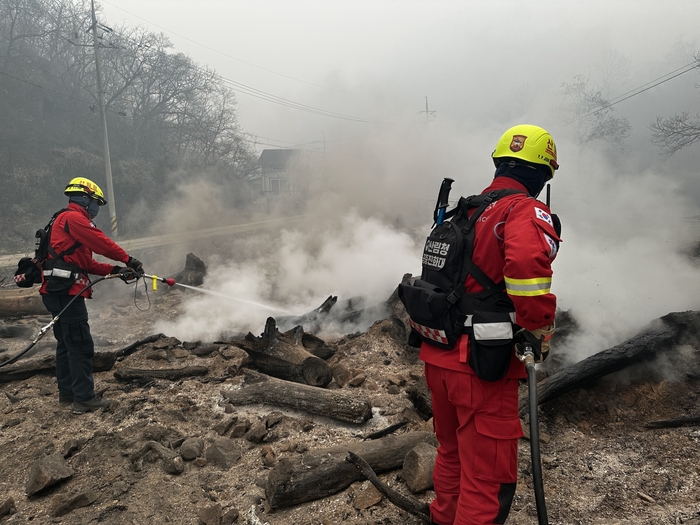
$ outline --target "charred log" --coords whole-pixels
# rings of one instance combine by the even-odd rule
[[[28,339],[34,334],[34,330],[29,326],[25,325],[13,324],[9,324],[9,325],[2,321],[0,321],[0,339],[9,339],[13,338]]]
[[[329,296],[319,307],[307,313],[300,316],[277,316],[276,321],[283,330],[292,328],[298,325],[305,327],[307,331],[318,331],[322,322],[328,315],[330,311],[337,302],[337,296]]]
[[[430,508],[428,504],[412,497],[406,496],[391,488],[380,480],[370,465],[360,456],[350,451],[346,460],[354,465],[374,486],[377,490],[396,506],[418,517],[426,523],[431,523],[430,512]]]
[[[649,361],[660,353],[670,350],[680,344],[698,345],[700,330],[700,312],[688,311],[690,312],[671,313],[653,322],[637,335],[618,345],[595,354],[548,377],[538,384],[537,393],[539,404],[548,402],[572,390],[592,384],[598,379],[638,363]],[[526,410],[527,400],[521,398],[520,407],[521,415]]]
[[[0,318],[7,318],[31,315],[47,315],[48,313],[39,293],[39,287],[27,288],[23,289],[13,286],[13,288],[6,288],[0,289]]]
[[[433,416],[431,400],[431,395],[426,382],[425,377],[421,377],[418,381],[407,389],[407,394],[415,409],[417,414],[423,419],[427,421]]]
[[[408,420],[404,420],[383,429],[367,435],[362,439],[365,441],[377,439],[388,435],[393,433],[408,424]]]
[[[645,427],[650,429],[669,428],[676,428],[686,426],[696,426],[700,425],[700,417],[686,417],[677,419],[667,420],[651,421],[646,423]]]
[[[135,342],[128,346],[122,349],[117,352],[117,356],[121,361],[121,359],[130,355],[137,351],[139,347],[157,341],[158,339],[166,337],[164,334],[160,333],[159,334],[155,334]]]
[[[375,472],[379,473],[400,468],[407,453],[420,442],[434,443],[434,434],[425,432],[414,432],[395,436],[388,436],[374,441],[348,444],[343,446],[307,452],[300,457],[284,458],[270,471],[266,488],[266,494],[270,505],[273,509],[286,507],[329,496],[346,488],[356,481],[363,479],[363,474],[354,466],[345,460],[349,452],[353,452],[365,460]]]
[[[26,379],[35,375],[42,374],[55,374],[55,355],[44,355],[39,358],[26,361],[22,361],[0,368],[0,382],[4,383]]]
[[[206,266],[204,262],[193,254],[188,252],[186,259],[185,268],[171,277],[178,283],[194,286],[202,286],[206,273]]]
[[[206,375],[208,372],[208,368],[203,366],[189,366],[184,368],[174,369],[144,369],[122,368],[114,372],[114,376],[118,379],[123,381],[149,379],[157,379],[176,380],[187,377]]]
[[[264,403],[296,409],[352,423],[362,423],[371,418],[371,407],[369,401],[355,394],[351,394],[340,391],[333,391],[270,377],[251,370],[245,370],[246,385],[239,390],[225,390],[221,393],[228,401],[235,405],[240,405]]]
[[[243,349],[252,359],[257,369],[268,375],[289,381],[315,386],[325,387],[332,381],[332,373],[330,368],[324,360],[314,355],[304,347],[304,334],[303,327],[299,326],[283,334],[277,330],[275,318],[269,317],[261,337],[256,337],[249,333],[243,340],[232,341],[233,344]],[[316,338],[312,340],[306,339],[313,343],[313,348],[317,351],[324,346],[322,341]]]
[[[55,353],[50,353],[28,359],[19,361],[0,369],[0,383],[16,381],[26,379],[41,374],[55,374]],[[113,367],[117,359],[117,352],[96,352],[92,359],[94,373],[109,370]]]

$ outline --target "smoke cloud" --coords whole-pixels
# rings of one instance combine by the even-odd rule
[[[296,227],[243,239],[219,240],[208,261],[210,271],[203,287],[228,296],[232,299],[202,295],[189,295],[182,316],[172,323],[159,323],[156,329],[184,339],[212,339],[222,332],[260,332],[268,315],[287,315],[266,307],[279,308],[299,315],[318,307],[329,294],[344,299],[363,297],[367,306],[381,302],[392,293],[404,273],[419,274],[421,248],[432,222],[432,212],[440,182],[445,175],[456,179],[451,200],[483,190],[492,180],[491,148],[502,131],[493,125],[488,134],[476,135],[449,125],[406,128],[402,133],[376,133],[362,141],[335,147],[325,158],[328,168],[312,185],[315,195],[308,207],[306,222]],[[689,219],[696,211],[695,203],[684,196],[685,178],[678,176],[677,165],[658,163],[644,167],[635,162],[623,162],[624,156],[593,148],[581,150],[564,136],[558,143],[562,167],[552,183],[552,209],[562,217],[564,241],[554,265],[553,289],[561,309],[572,311],[583,332],[559,350],[575,361],[622,341],[655,318],[672,311],[700,308],[696,292],[700,278],[696,266],[686,253],[696,238]],[[187,206],[185,200],[177,205],[182,221]],[[337,327],[341,332],[358,330],[357,325]],[[194,192],[194,202],[199,202],[200,192]]]

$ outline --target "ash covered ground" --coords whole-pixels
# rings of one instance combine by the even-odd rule
[[[96,389],[117,402],[109,411],[76,416],[58,404],[55,379],[47,373],[0,385],[0,504],[12,509],[0,523],[221,524],[225,523],[312,524],[417,524],[422,523],[379,496],[367,481],[358,482],[330,497],[284,509],[270,510],[264,489],[270,470],[282,459],[316,449],[353,442],[400,421],[409,421],[398,433],[432,429],[431,422],[421,419],[406,392],[422,378],[422,367],[415,350],[406,347],[402,311],[376,322],[367,331],[325,341],[336,353],[329,361],[346,369],[357,380],[339,385],[335,379],[329,386],[369,398],[374,416],[361,426],[270,405],[229,406],[221,391],[236,388],[243,382],[238,372],[247,354],[231,344],[220,344],[214,352],[199,355],[173,340],[146,345],[107,371],[95,373]],[[700,375],[696,370],[679,370],[672,380],[658,378],[653,366],[639,365],[607,377],[586,388],[575,390],[540,407],[540,430],[544,480],[550,523],[597,525],[679,524],[700,525],[700,426],[648,430],[645,422],[699,414]],[[89,304],[93,332],[99,352],[119,349],[154,333],[153,324],[158,319],[176,319],[183,303],[194,295],[177,291],[150,294],[151,309],[144,313],[135,308],[132,294],[116,288],[114,294],[100,294]],[[537,523],[532,485],[529,442],[523,438],[520,445],[518,488],[508,524],[520,525]],[[29,497],[25,491],[35,460],[60,453],[73,473],[65,480]],[[179,380],[121,381],[114,376],[121,368],[174,368],[206,365],[208,374]],[[152,449],[137,457],[144,445],[155,442],[178,456],[187,438],[203,447],[197,458],[184,461],[182,474],[168,473],[164,459]],[[3,341],[4,355],[11,355],[25,346],[48,318],[32,316],[5,322],[27,327],[25,337]],[[230,465],[207,459],[206,451],[223,438],[233,441],[241,457]],[[405,494],[410,494],[399,470],[379,475],[385,483]],[[238,435],[265,420],[269,426],[254,441]],[[28,361],[53,351],[53,338],[48,334]],[[414,496],[428,503],[434,496],[429,489]],[[521,396],[527,396],[527,385],[521,385]]]

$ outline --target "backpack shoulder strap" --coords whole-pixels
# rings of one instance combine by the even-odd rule
[[[470,274],[484,289],[484,293],[488,295],[504,289],[505,285],[502,281],[499,286],[490,278],[473,262],[472,258],[474,243],[474,226],[481,215],[490,204],[506,196],[525,192],[513,189],[502,189],[479,195],[468,197],[464,202],[464,208],[462,209],[463,217],[466,218],[469,208],[477,207],[477,209],[468,219],[462,228],[462,232],[465,239],[465,250],[460,278],[461,287],[463,288],[467,278]],[[459,203],[462,204],[461,198]]]
[[[76,240],[71,247],[63,251],[59,254],[55,251],[51,245],[50,240],[50,236],[53,224],[61,213],[72,211],[68,208],[63,208],[54,214],[49,222],[44,229],[47,233],[49,242],[47,248],[49,253],[54,260],[63,259],[64,256],[73,254],[75,250],[82,244]],[[66,229],[67,233],[68,231],[67,227]]]

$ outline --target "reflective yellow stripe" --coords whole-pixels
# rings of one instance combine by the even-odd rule
[[[551,277],[544,278],[522,279],[514,279],[505,277],[506,290],[509,295],[520,296],[535,296],[549,294],[551,287]]]

